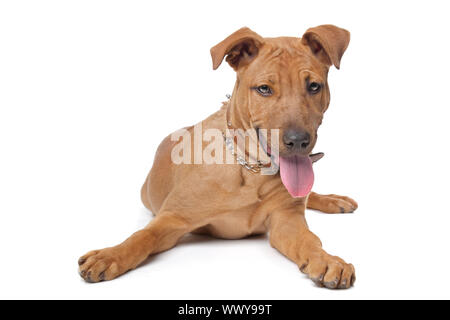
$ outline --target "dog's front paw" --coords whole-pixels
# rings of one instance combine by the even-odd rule
[[[89,252],[83,256],[78,260],[79,268],[79,274],[85,281],[90,282],[98,282],[106,280],[112,280],[126,271],[121,265],[121,261],[119,253],[115,247],[99,250],[95,250]]]
[[[308,275],[311,280],[319,287],[325,287],[331,289],[348,289],[353,285],[356,279],[355,270],[352,264],[348,264],[342,259],[338,257],[329,255],[322,251],[320,254],[316,254],[308,258],[306,262],[300,265],[300,270]]]
[[[356,201],[349,197],[332,194],[328,194],[330,195],[322,196],[321,201],[321,206],[320,210],[327,213],[352,213],[359,207]]]

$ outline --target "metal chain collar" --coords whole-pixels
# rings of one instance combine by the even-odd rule
[[[227,148],[236,159],[237,162],[246,169],[252,172],[253,173],[259,173],[264,165],[259,159],[256,164],[250,164],[246,159],[245,161],[245,156],[243,157],[234,151],[234,139],[226,136],[225,132],[222,132],[225,144]],[[231,122],[227,119],[226,118],[227,123],[227,127],[231,127]],[[226,96],[229,101],[231,99],[231,95],[227,94]],[[225,115],[228,115],[228,111],[227,114]]]
[[[254,173],[259,173],[261,169],[265,165],[259,160],[258,159],[256,164],[250,164],[247,160],[246,162],[245,158],[238,154],[234,151],[234,139],[231,138],[226,136],[225,133],[222,133],[226,147],[236,159],[237,162],[246,169]]]

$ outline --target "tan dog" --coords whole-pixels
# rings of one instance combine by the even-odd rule
[[[349,288],[355,281],[355,268],[338,257],[330,255],[323,250],[319,238],[308,229],[304,214],[306,207],[329,213],[353,212],[357,207],[357,203],[348,197],[333,195],[320,195],[310,191],[313,177],[311,161],[307,158],[316,143],[318,127],[329,104],[328,71],[331,64],[339,68],[341,58],[348,45],[350,38],[349,31],[330,25],[325,25],[309,29],[301,38],[290,37],[264,38],[247,28],[240,29],[211,49],[213,68],[217,69],[224,58],[237,73],[237,79],[231,99],[218,111],[202,122],[203,130],[214,128],[224,131],[229,127],[254,130],[265,129],[279,129],[279,157],[280,175],[260,175],[251,166],[218,164],[185,164],[177,165],[172,162],[171,153],[176,142],[167,137],[158,148],[152,168],[142,188],[142,201],[156,216],[144,229],[137,232],[119,245],[105,249],[91,251],[79,259],[80,273],[85,280],[92,282],[113,279],[142,263],[148,256],[174,247],[180,238],[191,232],[201,233],[228,239],[236,239],[269,232],[271,245],[291,260],[318,285],[330,288]],[[231,152],[224,146],[223,153]]]

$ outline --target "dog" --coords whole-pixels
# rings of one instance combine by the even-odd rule
[[[204,163],[176,164],[173,160],[173,150],[182,137],[177,140],[170,136],[164,139],[157,150],[152,168],[141,190],[142,202],[155,216],[145,228],[135,233],[119,245],[89,252],[79,259],[79,272],[82,278],[89,282],[111,280],[138,266],[149,256],[173,248],[184,235],[191,233],[205,234],[226,239],[239,239],[252,235],[268,233],[271,245],[292,261],[319,286],[334,289],[346,289],[351,287],[356,279],[353,265],[336,256],[329,255],[322,247],[320,239],[309,230],[305,218],[306,207],[328,213],[351,213],[358,207],[357,203],[349,197],[334,195],[321,195],[311,191],[313,179],[312,161],[309,156],[317,140],[317,132],[330,101],[330,93],[327,81],[328,69],[334,65],[338,70],[343,55],[350,41],[350,32],[332,25],[321,25],[307,30],[301,38],[293,37],[264,38],[246,27],[239,29],[211,49],[213,69],[217,69],[225,59],[236,72],[237,77],[233,93],[218,111],[201,122],[202,130],[215,129],[222,131],[239,128],[252,132],[273,129],[278,130],[278,138],[268,137],[266,142],[277,148],[279,155],[273,159],[279,168],[279,174],[259,174],[268,164],[250,164],[251,152],[244,147],[243,157],[233,164]],[[236,157],[235,149],[229,149],[226,143],[219,151],[229,156]],[[182,136],[194,134],[195,127],[184,128]],[[272,157],[272,149],[266,148],[266,155]]]

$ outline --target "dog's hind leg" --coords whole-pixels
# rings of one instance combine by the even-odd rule
[[[341,196],[333,194],[325,195],[321,195],[314,192],[311,192],[308,198],[307,203],[307,208],[321,211],[325,213],[352,213],[357,209],[358,205],[354,200],[350,198],[345,196]]]
[[[150,255],[167,250],[175,246],[178,241],[181,237],[199,226],[179,215],[169,212],[161,211],[145,228],[135,233],[122,243],[116,246],[99,250],[90,251],[79,259],[79,272],[82,278],[89,282],[97,282],[105,280],[111,280],[126,272],[135,268],[139,265]]]

